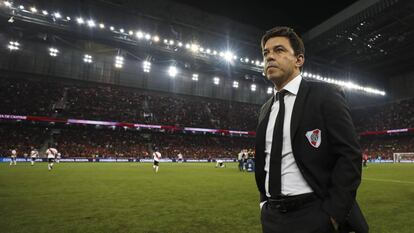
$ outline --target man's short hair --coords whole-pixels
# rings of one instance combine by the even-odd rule
[[[261,45],[262,49],[263,49],[266,43],[270,38],[277,37],[284,37],[288,38],[292,47],[294,51],[295,56],[301,54],[305,55],[305,48],[302,40],[298,35],[292,28],[284,26],[277,26],[267,31],[263,36],[261,40]]]

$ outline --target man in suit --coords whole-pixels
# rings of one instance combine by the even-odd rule
[[[276,27],[266,32],[261,43],[265,66],[264,71],[267,78],[274,84],[275,95],[262,106],[259,116],[256,139],[256,168],[255,173],[256,181],[260,194],[261,220],[264,233],[299,233],[368,232],[368,226],[355,200],[357,189],[361,180],[361,153],[354,128],[344,96],[341,90],[329,84],[303,79],[300,73],[305,60],[305,49],[302,41],[292,28],[285,27]]]

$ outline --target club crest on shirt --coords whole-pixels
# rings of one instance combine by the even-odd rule
[[[321,130],[319,129],[313,129],[315,130],[308,131],[305,135],[312,147],[318,148],[320,146],[321,142]]]

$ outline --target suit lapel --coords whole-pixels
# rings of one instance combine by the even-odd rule
[[[305,80],[307,79],[302,79],[293,108],[291,120],[291,137],[292,147],[293,145],[294,139],[297,133],[298,128],[300,123],[303,116],[303,111],[305,107],[307,97],[309,90],[309,86],[308,81]]]

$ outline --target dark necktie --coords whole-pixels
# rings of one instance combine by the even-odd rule
[[[281,160],[282,156],[283,134],[283,129],[285,112],[284,97],[286,92],[286,89],[276,93],[276,98],[279,102],[279,109],[274,128],[273,134],[271,151],[270,160],[269,183],[269,191],[272,197],[276,197],[276,196],[281,194]]]

